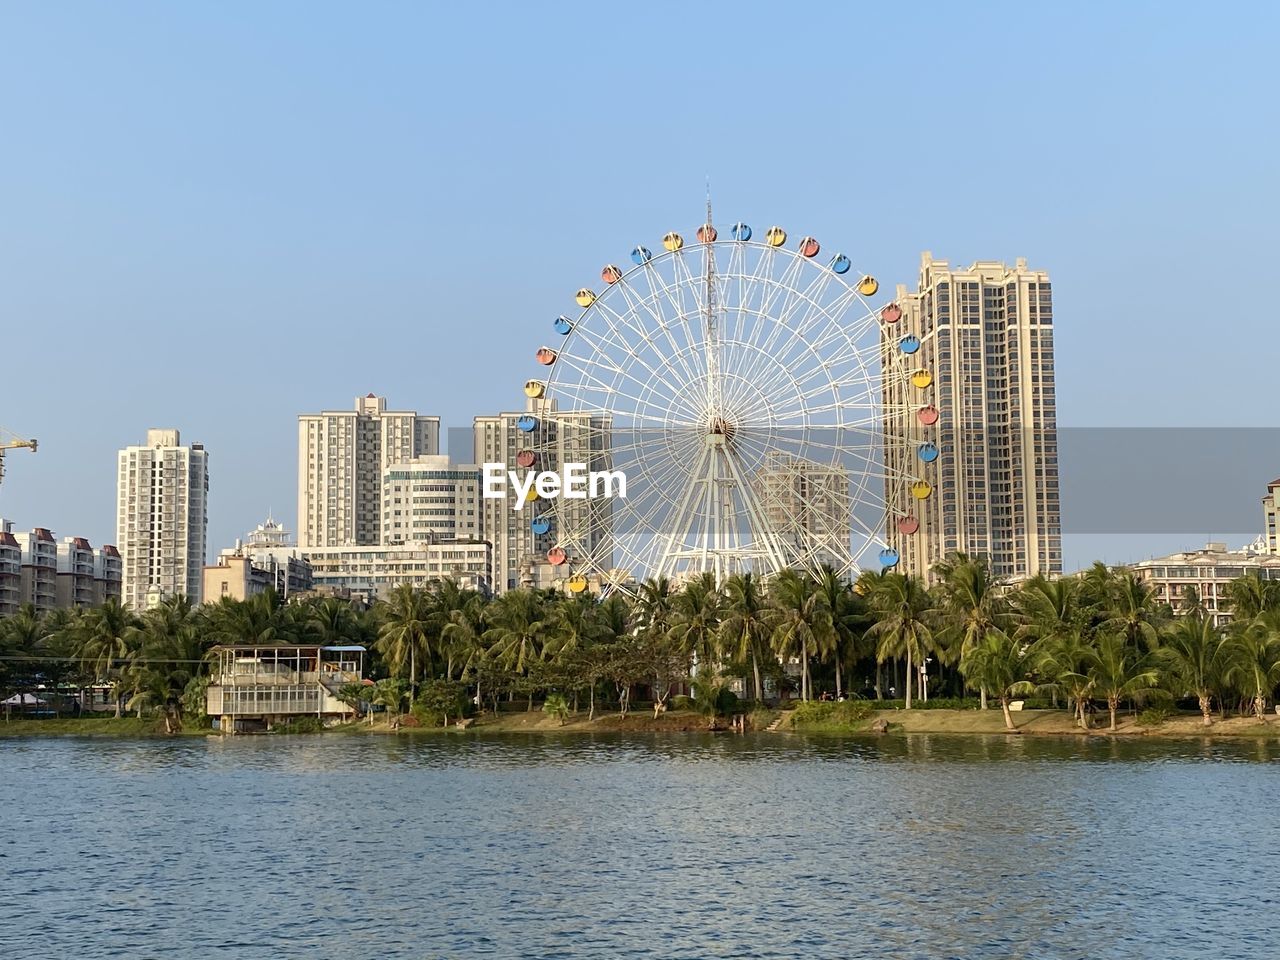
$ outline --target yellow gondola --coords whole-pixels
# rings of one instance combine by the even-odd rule
[[[766,240],[769,245],[775,247],[782,246],[786,241],[787,235],[784,229],[779,226],[771,226],[766,233]]]
[[[581,288],[575,296],[575,301],[581,308],[586,308],[592,305],[596,299],[596,294],[588,288]]]
[[[914,386],[920,389],[924,389],[928,387],[932,384],[933,380],[932,374],[929,370],[921,368],[914,371],[911,375],[911,381]]]
[[[527,380],[524,386],[524,391],[527,397],[534,399],[542,398],[545,392],[546,386],[544,382],[539,380]]]
[[[913,496],[917,499],[922,500],[926,499],[931,495],[933,488],[929,482],[924,480],[920,480],[913,482],[910,488]]]
[[[663,238],[663,243],[664,247],[667,251],[674,252],[680,250],[683,246],[684,242],[681,235],[673,231],[666,234]]]
[[[879,287],[878,282],[874,277],[866,276],[859,283],[857,288],[859,293],[864,296],[872,296],[878,291]]]

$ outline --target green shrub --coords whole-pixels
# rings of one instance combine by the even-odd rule
[[[287,721],[274,724],[271,731],[274,734],[307,734],[323,732],[324,727],[320,718],[312,716],[300,716]]]
[[[569,705],[563,694],[553,693],[547,696],[543,706],[543,711],[558,720],[562,726],[571,714]]]
[[[753,730],[764,730],[768,728],[778,716],[778,712],[761,706],[755,706],[747,716],[748,727]]]
[[[1150,706],[1140,712],[1136,719],[1136,723],[1141,726],[1157,726],[1161,724],[1172,715],[1172,711],[1166,706],[1158,705],[1160,706]]]
[[[672,710],[691,710],[696,709],[695,701],[690,696],[684,695],[676,695],[670,702]]]
[[[854,727],[871,717],[875,709],[875,701],[850,700],[845,702],[822,701],[812,701],[799,704],[792,713],[791,725],[796,728],[829,728],[846,729]]]

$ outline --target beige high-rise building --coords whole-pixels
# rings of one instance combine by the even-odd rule
[[[146,445],[130,446],[118,452],[118,470],[116,539],[123,566],[122,600],[139,611],[167,597],[183,594],[196,603],[200,602],[207,530],[208,456],[202,444],[181,445],[179,431],[175,429],[148,429]]]
[[[548,550],[558,545],[566,547],[571,556],[587,553],[594,557],[612,556],[611,507],[608,499],[558,500],[555,525],[545,534],[535,533],[531,522],[542,511],[530,505],[516,511],[512,498],[480,498],[481,534],[493,547],[493,588],[496,593],[520,586],[549,586],[557,577],[546,561]],[[525,411],[473,418],[475,464],[502,463],[510,470],[520,470],[516,460],[521,451],[537,448],[541,456],[534,469],[553,472],[566,463],[585,463],[589,470],[605,469],[609,453],[608,423],[600,414],[559,412],[551,401],[527,400]],[[534,417],[538,425],[529,433],[521,429],[522,417]]]
[[[406,411],[388,411],[385,398],[371,394],[356,399],[353,411],[328,411],[299,417],[298,530],[299,548],[380,544],[382,534],[383,474],[390,466],[439,453],[439,419]]]
[[[901,571],[924,576],[942,559],[955,552],[987,557],[997,578],[1006,579],[1062,572],[1051,284],[1047,272],[1029,269],[1021,258],[1014,265],[985,261],[957,269],[925,252],[915,293],[899,285],[896,301],[903,311],[900,322],[882,325],[882,350],[901,351],[903,338],[917,338],[920,346],[910,357],[916,369],[930,372],[933,381],[923,390],[907,380],[885,383],[886,431],[914,442],[887,445],[888,476],[922,475],[934,486],[930,497],[918,501],[907,488],[890,484],[886,494],[899,513],[919,522],[915,533],[903,533],[894,515],[888,520],[887,539],[899,551]],[[941,454],[933,464],[919,461],[917,443],[935,441]],[[920,409],[931,406],[938,412],[934,425],[921,424]]]

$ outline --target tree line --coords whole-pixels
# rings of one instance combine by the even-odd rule
[[[172,717],[202,712],[211,647],[221,644],[364,644],[371,652],[369,674],[380,682],[376,693],[345,691],[348,700],[364,696],[398,711],[407,701],[448,715],[472,701],[497,708],[501,700],[522,700],[530,710],[539,696],[594,714],[602,700],[626,713],[639,689],[660,709],[686,686],[700,699],[715,699],[731,683],[751,702],[782,696],[893,698],[909,709],[922,697],[977,697],[982,707],[998,701],[1011,728],[1010,703],[1027,696],[1061,698],[1085,727],[1094,704],[1106,702],[1112,730],[1121,706],[1193,697],[1207,724],[1230,708],[1263,718],[1280,682],[1280,583],[1245,576],[1227,585],[1232,622],[1220,630],[1193,589],[1179,599],[1178,615],[1131,571],[1097,564],[1080,577],[1033,578],[1013,588],[997,583],[982,559],[956,555],[937,568],[934,585],[898,572],[865,572],[851,584],[829,569],[816,577],[789,570],[765,582],[747,572],[718,585],[709,574],[678,584],[663,578],[644,581],[634,596],[518,590],[493,598],[444,580],[422,587],[402,585],[366,610],[334,597],[283,603],[272,593],[196,606],[179,596],[141,613],[112,600],[99,607],[39,615],[28,605],[0,622],[0,691],[109,686],[119,715],[126,710]]]

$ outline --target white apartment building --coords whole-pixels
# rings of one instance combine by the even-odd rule
[[[299,416],[298,505],[298,535],[301,548],[368,545],[379,545],[382,535],[383,474],[390,466],[439,453],[439,418],[422,416],[414,412],[387,410],[386,399],[371,393],[355,400],[354,410],[324,412]]]
[[[131,446],[118,452],[116,540],[123,566],[123,601],[139,611],[173,595],[185,595],[198,604],[201,598],[202,574],[206,551],[208,481],[208,456],[202,444],[181,445],[178,429],[150,429],[145,445]]]
[[[882,353],[888,360],[904,353],[920,378],[884,378],[886,433],[908,442],[886,444],[886,498],[892,507],[886,530],[888,542],[900,552],[900,571],[926,577],[940,560],[955,552],[988,558],[995,576],[1004,580],[1062,573],[1051,283],[1047,272],[1029,269],[1022,258],[1012,268],[1001,262],[978,262],[967,268],[955,268],[924,253],[916,292],[899,285],[895,304],[902,312],[898,322],[882,322]],[[922,501],[892,478],[917,475],[932,484],[932,494]],[[932,440],[941,453],[931,464],[920,461],[918,446]]]
[[[441,539],[480,540],[480,470],[476,464],[451,465],[448,455],[422,456],[386,467],[383,472],[382,495],[382,524],[381,543],[385,546],[394,544],[428,542]]]
[[[1215,624],[1221,625],[1231,620],[1231,612],[1226,601],[1226,585],[1231,581],[1247,575],[1267,580],[1280,580],[1280,558],[1267,551],[1264,537],[1254,543],[1238,550],[1228,550],[1225,543],[1211,542],[1201,549],[1145,560],[1129,565],[1136,574],[1154,588],[1157,599],[1171,605],[1176,615],[1182,613],[1187,587],[1195,587],[1206,614],[1213,617]]]
[[[520,587],[551,585],[557,574],[547,562],[547,551],[558,545],[566,546],[571,555],[601,556],[611,551],[612,511],[609,499],[556,501],[555,523],[546,534],[535,534],[531,523],[540,511],[529,509],[514,510],[511,499],[480,499],[482,536],[493,544],[494,592]],[[538,471],[555,471],[565,463],[585,463],[588,470],[607,470],[610,446],[608,421],[598,413],[558,411],[552,401],[528,400],[524,411],[477,417],[472,421],[475,464],[502,463],[509,470],[521,470],[516,461],[522,451],[539,450]],[[525,422],[531,429],[521,430],[521,420],[528,417]]]
[[[372,597],[384,596],[395,586],[406,583],[423,586],[433,581],[451,579],[468,588],[490,591],[492,581],[492,548],[487,541],[446,541],[431,543],[307,548],[306,556],[311,565],[315,589],[326,588]]]

